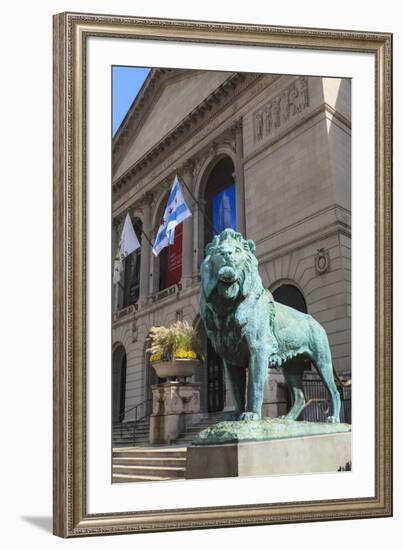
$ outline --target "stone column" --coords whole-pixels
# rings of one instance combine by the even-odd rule
[[[182,274],[181,281],[183,289],[190,287],[193,281],[193,245],[193,227],[194,223],[193,218],[194,213],[193,202],[194,202],[186,187],[187,186],[191,191],[193,187],[193,163],[189,162],[184,165],[183,166],[180,172],[180,180],[184,181],[186,185],[182,185],[182,190],[185,201],[190,210],[192,210],[193,215],[185,220],[183,224],[182,251]]]
[[[114,265],[115,257],[122,229],[122,220],[117,218],[113,220],[112,229],[112,266],[112,270],[114,269]],[[121,279],[120,284],[113,284],[112,280],[112,311],[117,312],[121,308],[122,304],[122,295],[123,297],[122,289],[123,283],[124,269],[121,274]],[[112,279],[113,277],[113,271],[112,272]]]
[[[246,228],[245,205],[244,171],[243,166],[243,136],[242,117],[235,122],[235,123],[232,129],[235,146],[235,150],[236,154],[235,159],[235,173],[236,195],[236,204],[237,230],[246,238]]]
[[[194,257],[193,260],[193,272],[195,276],[199,271],[199,266],[204,257],[204,248],[206,243],[204,243],[204,224],[205,222],[203,213],[205,211],[206,204],[206,200],[198,198],[199,208],[195,203],[193,211],[193,231],[194,229],[193,238]],[[200,209],[204,209],[203,212]]]
[[[152,195],[148,193],[144,196],[144,201],[142,205],[143,219],[143,229],[144,233],[141,240],[141,252],[140,275],[139,305],[141,308],[146,306],[148,302],[148,297],[150,293],[150,264],[151,246],[144,234],[150,239],[151,219],[151,211]]]
[[[113,312],[116,312],[117,308],[116,293],[116,286],[113,282],[114,268],[115,256],[119,238],[118,231],[118,224],[116,220],[113,220],[112,227],[112,232],[111,253],[112,275],[111,287],[112,291],[112,304],[111,304]]]
[[[159,258],[154,255],[151,250],[149,261],[149,293],[151,295],[158,292],[158,288],[159,282],[158,278],[159,270]],[[150,237],[152,242],[154,242],[157,232],[156,228],[150,231]]]

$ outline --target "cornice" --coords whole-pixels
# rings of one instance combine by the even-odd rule
[[[248,85],[263,77],[259,74],[239,73],[234,73],[217,88],[194,109],[172,130],[160,140],[112,184],[113,192],[118,193],[131,181],[133,177],[146,174],[159,163],[163,161],[169,154],[183,142],[188,139],[204,124],[217,115],[219,111],[227,105],[236,95],[244,90]]]

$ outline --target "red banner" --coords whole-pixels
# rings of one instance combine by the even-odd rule
[[[180,282],[182,273],[182,245],[183,227],[182,223],[175,228],[174,240],[174,244],[168,246],[167,271],[165,288],[166,288]]]

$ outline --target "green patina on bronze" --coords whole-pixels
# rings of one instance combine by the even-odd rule
[[[351,431],[351,425],[347,424],[337,423],[313,422],[299,421],[283,418],[263,418],[263,419],[244,422],[240,421],[227,421],[221,422],[202,431],[195,438],[192,443],[197,445],[220,444],[245,441],[259,441],[279,439],[284,439],[292,437],[301,437],[348,432]]]
[[[263,288],[259,274],[254,242],[243,238],[241,234],[227,228],[207,245],[205,258],[201,265],[200,310],[208,336],[217,353],[221,357],[230,382],[238,420],[260,420],[264,387],[269,367],[281,368],[294,397],[293,405],[286,418],[297,420],[305,405],[302,383],[303,370],[299,358],[304,355],[314,364],[329,394],[331,406],[328,422],[340,423],[340,397],[334,380],[331,356],[327,335],[322,326],[310,316],[274,301],[272,294]],[[248,369],[248,379],[246,383],[246,369]],[[246,429],[253,430],[250,423]]]

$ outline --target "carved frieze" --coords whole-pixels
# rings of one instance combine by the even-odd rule
[[[276,132],[276,130],[290,121],[295,116],[300,113],[309,106],[309,100],[308,81],[306,77],[299,77],[291,85],[269,101],[257,111],[253,114],[254,138],[255,144],[261,141],[265,138]]]

